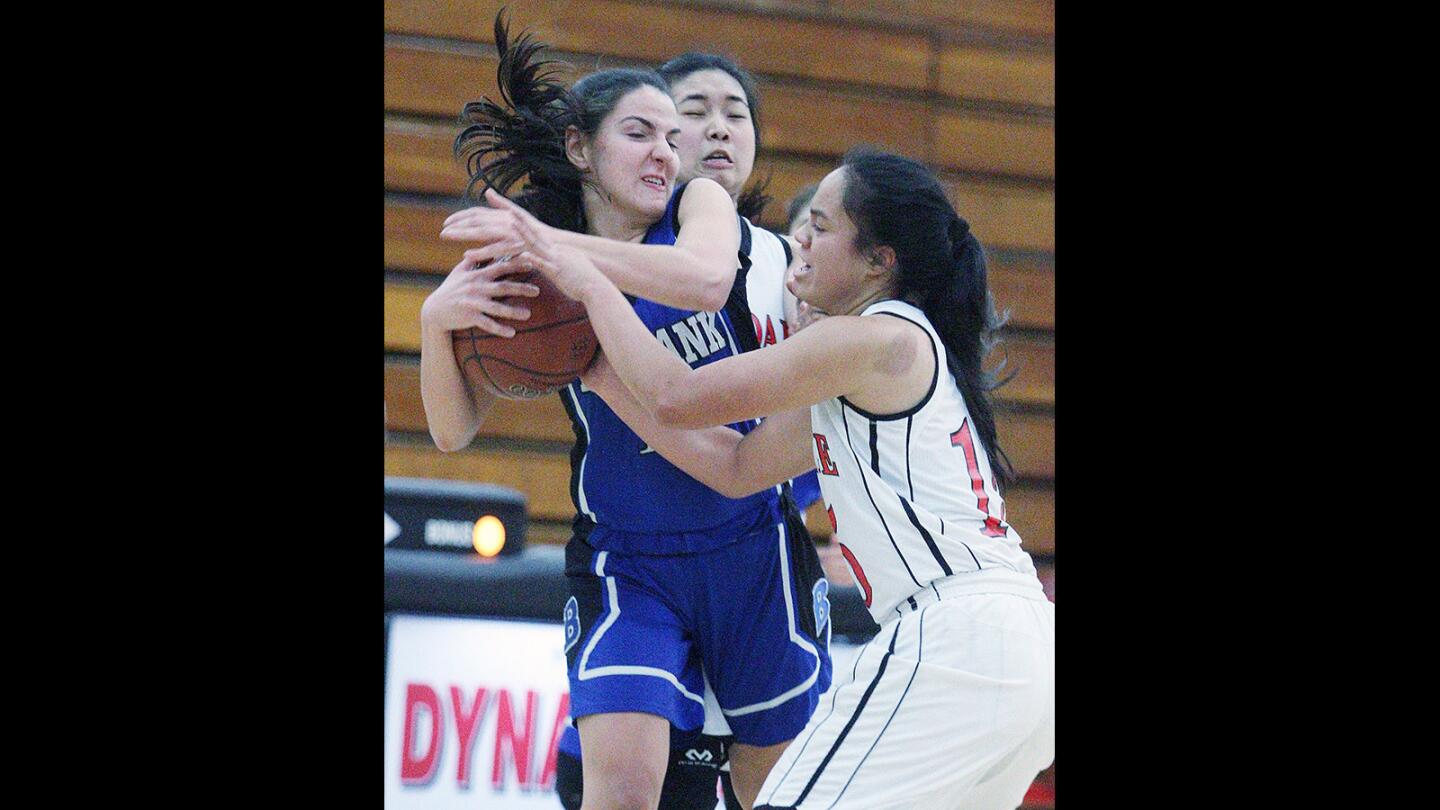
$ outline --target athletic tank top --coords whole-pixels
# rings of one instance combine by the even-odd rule
[[[693,478],[650,449],[599,397],[576,380],[560,392],[577,437],[571,453],[571,495],[577,512],[575,531],[595,549],[626,553],[667,554],[706,551],[728,544],[744,534],[780,522],[779,486],[739,499],[726,498]],[[666,348],[696,368],[742,352],[736,324],[749,329],[749,315],[745,300],[746,262],[742,260],[729,301],[719,313],[677,309],[634,296],[627,296],[639,318]],[[684,185],[675,191],[662,218],[647,231],[644,244],[674,244],[678,227],[676,216]],[[758,423],[748,420],[728,426],[746,434]]]
[[[907,303],[890,299],[870,305],[860,315],[904,318],[922,327],[930,338],[937,368],[928,393],[918,405],[901,413],[877,415],[858,408],[840,396],[811,406],[813,449],[820,484],[840,546],[873,617],[880,622],[893,617],[895,606],[939,578],[985,570],[1006,571],[1039,585],[1032,559],[1021,547],[1019,535],[1005,521],[1005,506],[994,481],[991,465],[947,362],[945,346],[922,311]]]

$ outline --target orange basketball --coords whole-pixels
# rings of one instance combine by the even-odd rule
[[[516,329],[515,337],[507,338],[492,335],[475,328],[453,331],[452,338],[456,360],[470,385],[499,397],[514,400],[528,400],[545,396],[573,382],[592,362],[598,350],[598,343],[583,305],[566,296],[537,270],[505,277],[510,280],[537,285],[541,291],[535,298],[515,297],[502,299],[506,304],[526,306],[532,315],[526,321],[496,320]]]

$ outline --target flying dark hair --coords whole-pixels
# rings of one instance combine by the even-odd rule
[[[857,228],[856,248],[863,254],[881,245],[893,249],[896,257],[896,295],[920,307],[936,330],[947,350],[947,363],[956,380],[992,466],[999,488],[1015,480],[1014,468],[998,442],[993,411],[988,393],[1014,376],[997,377],[1004,363],[991,374],[981,368],[986,355],[999,342],[997,331],[1005,319],[997,317],[989,291],[984,250],[967,223],[956,212],[935,175],[920,162],[867,147],[856,147],[847,152],[841,163],[846,170],[842,206]]]
[[[570,65],[538,56],[547,46],[525,31],[511,42],[503,11],[495,18],[494,37],[500,57],[497,82],[503,105],[486,98],[465,104],[461,121],[468,124],[457,137],[454,147],[455,157],[464,160],[469,178],[465,195],[480,198],[485,187],[494,187],[504,196],[521,177],[529,179],[524,188],[513,200],[544,223],[583,233],[588,229],[583,206],[584,173],[569,161],[566,151],[566,130],[573,125],[587,137],[595,135],[602,121],[629,92],[649,84],[669,96],[668,84],[654,70],[629,68],[605,70],[585,76],[568,89],[555,76]]]
[[[673,84],[694,73],[706,70],[721,70],[736,80],[744,92],[754,135],[754,142],[757,155],[761,146],[759,104],[759,94],[753,77],[730,58],[716,54],[696,52],[691,51],[680,55],[662,64],[656,71],[669,83]],[[753,183],[736,198],[736,207],[739,214],[753,221],[758,218],[772,198],[765,193],[772,176],[768,173],[765,179]]]

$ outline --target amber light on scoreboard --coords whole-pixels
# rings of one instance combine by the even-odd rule
[[[473,533],[473,547],[482,557],[492,557],[496,555],[503,549],[505,542],[505,528],[503,523],[498,517],[491,515],[485,515],[475,522]]]
[[[432,551],[488,560],[517,556],[525,550],[527,518],[524,495],[515,490],[493,484],[386,476],[385,481],[385,512],[386,524],[385,547],[387,551]]]

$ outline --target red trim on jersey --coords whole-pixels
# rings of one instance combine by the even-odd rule
[[[990,515],[988,510],[989,500],[980,471],[973,438],[968,428],[968,418],[962,421],[962,426],[950,435],[952,447],[958,446],[962,448],[973,491],[977,498],[977,508],[986,515],[985,526],[981,533],[993,537],[1005,537],[1009,529],[1002,524],[1000,519]]]
[[[864,572],[854,555],[843,543],[839,543],[840,550],[851,567],[856,580],[862,591],[866,608],[872,606],[872,591]]]
[[[828,439],[822,434],[812,433],[815,442],[818,456],[820,462],[816,469],[820,472],[827,475],[838,476],[838,469],[829,455]]]

